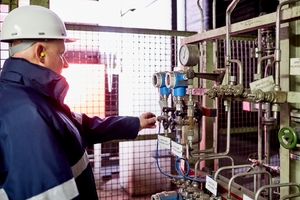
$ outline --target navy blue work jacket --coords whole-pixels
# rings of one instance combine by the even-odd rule
[[[98,200],[92,169],[87,156],[86,146],[115,139],[134,139],[138,134],[140,123],[138,117],[109,117],[102,119],[98,117],[89,117],[83,114],[76,114],[70,111],[69,107],[63,103],[69,86],[65,78],[49,69],[31,63],[24,59],[10,57],[5,62],[0,77],[0,199],[25,200],[49,199],[62,200],[67,199]]]

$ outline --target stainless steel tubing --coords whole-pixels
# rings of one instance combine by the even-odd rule
[[[230,166],[226,166],[219,168],[216,172],[214,176],[214,180],[217,180],[218,174],[223,170],[230,169],[245,168],[249,168],[253,166],[249,164],[245,164],[243,165],[238,165]],[[231,175],[234,176],[234,173]]]
[[[240,60],[232,59],[230,59],[229,62],[232,63],[236,63],[238,65],[239,71],[239,84],[243,85],[243,66]]]
[[[262,129],[263,131],[262,122],[262,103],[260,102],[258,102],[258,148],[257,146],[258,154],[258,159],[261,160],[262,160]],[[258,64],[262,62],[261,60],[262,56],[262,34],[261,29],[258,29]],[[257,187],[259,188],[261,185],[261,175],[258,175],[257,178]],[[261,74],[262,68],[261,70],[261,63],[260,66],[257,67],[257,74]],[[262,167],[260,166],[257,167],[259,168],[257,169],[262,170]],[[255,78],[261,78],[261,75],[258,77]]]
[[[216,27],[216,0],[213,0],[212,5],[212,10],[213,22],[212,20],[213,29],[217,28]]]
[[[230,65],[230,61],[233,62],[235,62],[239,64],[239,67],[242,68],[241,65],[240,61],[239,61],[232,59],[233,60],[230,59],[231,55],[231,50],[230,37],[229,32],[230,34],[230,16],[233,10],[236,6],[239,1],[240,0],[233,0],[231,4],[228,7],[226,11],[226,57],[227,75],[229,78],[230,74],[230,70],[231,72]],[[225,152],[219,153],[208,154],[207,157],[219,156],[226,155],[229,153],[230,147],[230,138],[231,120],[230,122],[231,116],[231,102],[229,101],[227,101],[227,106],[226,104],[227,112],[227,143]],[[240,78],[242,83],[242,75]],[[239,71],[243,73],[242,69]]]
[[[269,176],[269,180],[270,182],[272,181],[272,177],[270,173],[266,171],[252,171],[254,172],[249,172],[237,174],[230,178],[232,179],[229,180],[228,187],[227,199],[231,199],[231,188],[232,182],[233,182],[235,178],[240,177],[242,177],[248,175],[264,174],[267,174]],[[272,200],[272,193],[270,188],[269,195],[269,200]]]
[[[233,0],[228,7],[226,11],[226,55],[227,53],[226,59],[227,63],[225,64],[229,66],[230,65],[229,61],[231,57],[231,50],[230,35],[231,19],[230,21],[231,14],[234,9],[238,3],[240,1],[238,0]],[[229,70],[229,74],[230,76],[230,72]]]
[[[200,12],[201,24],[200,28],[201,26],[200,30],[201,28],[200,33],[204,31],[204,16],[202,6],[200,5],[200,1],[202,0],[198,0],[197,3],[198,8]]]
[[[231,160],[232,166],[234,166],[234,161],[230,156],[224,155],[222,155],[220,156],[205,157],[198,159],[198,160],[195,165],[195,177],[197,180],[196,176],[197,177],[198,170],[198,166],[201,161],[207,160],[218,159],[227,158]]]
[[[255,200],[258,200],[259,195],[263,190],[272,188],[283,187],[290,186],[294,186],[298,187],[299,192],[300,190],[300,185],[297,183],[280,183],[278,184],[266,185],[259,188],[255,195]]]
[[[293,193],[295,194],[290,194],[283,197],[278,200],[280,200],[291,199],[297,197],[299,197],[300,195],[300,193]]]
[[[262,69],[261,65],[262,67],[262,63],[264,60],[273,59],[274,59],[274,55],[266,55],[268,56],[261,57],[258,61],[257,70],[257,74],[258,74],[261,76],[259,77],[261,80],[262,76]]]
[[[263,156],[262,155],[263,144],[262,143],[262,104],[260,101],[258,104],[258,148],[257,146],[258,154],[258,160],[262,160]],[[259,188],[261,185],[261,175],[258,175],[257,187]],[[259,170],[262,170],[262,167],[260,166],[258,166]]]
[[[227,141],[226,145],[226,149],[225,152],[217,153],[207,154],[206,157],[210,157],[217,156],[227,155],[229,153],[230,149],[230,135],[231,123],[230,118],[231,120],[231,101],[227,101],[227,106],[226,104],[227,108],[227,134],[226,141],[227,139],[226,143]]]

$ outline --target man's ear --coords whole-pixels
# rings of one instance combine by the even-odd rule
[[[42,44],[38,44],[35,50],[35,55],[37,59],[40,63],[44,64],[45,60],[45,48]]]

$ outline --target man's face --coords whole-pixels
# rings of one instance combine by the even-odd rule
[[[45,48],[45,60],[44,67],[48,68],[61,75],[63,68],[68,68],[68,63],[65,58],[64,56],[65,50],[65,44],[64,40],[54,40],[46,43]]]

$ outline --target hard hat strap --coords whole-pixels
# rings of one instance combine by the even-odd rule
[[[9,50],[10,56],[13,56],[14,54],[24,50],[30,47],[35,43],[38,41],[35,40],[23,40],[22,42],[16,45],[10,47]]]

